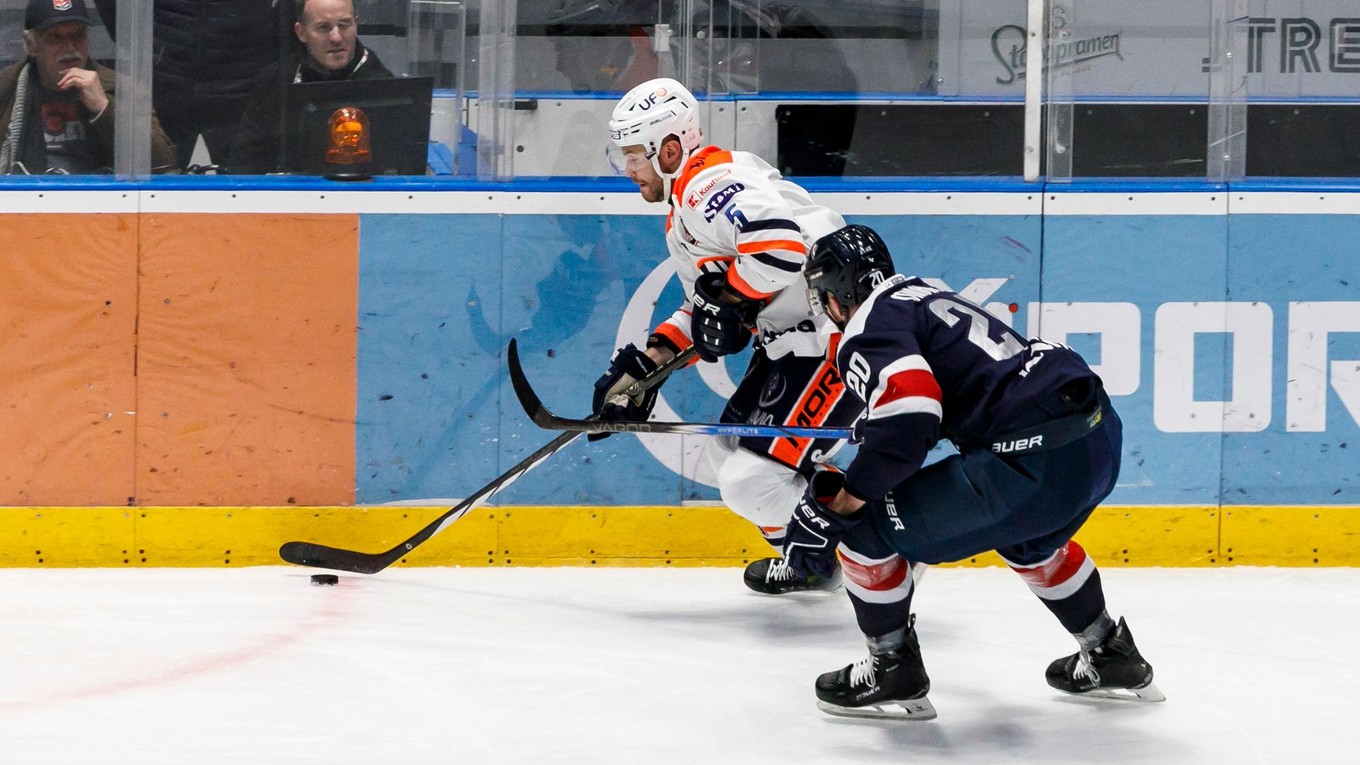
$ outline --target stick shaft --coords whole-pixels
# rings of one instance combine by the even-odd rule
[[[287,542],[281,546],[279,554],[284,561],[299,565],[373,575],[396,562],[418,546],[456,522],[468,512],[482,505],[499,492],[581,436],[584,431],[568,431],[562,433],[425,526],[409,538],[390,549],[380,553],[369,553],[300,541]],[[626,391],[624,395],[632,395],[657,385],[675,370],[687,363],[692,353],[688,356],[683,354],[668,362],[647,378],[636,383]],[[519,369],[517,345],[512,338],[506,351],[512,369]]]

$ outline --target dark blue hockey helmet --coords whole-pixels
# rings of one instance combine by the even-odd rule
[[[858,305],[865,301],[874,289],[896,272],[886,244],[873,229],[853,223],[821,238],[813,244],[809,258],[804,267],[804,276],[808,285],[809,299],[815,311],[825,311],[825,294],[834,295],[842,306],[847,308]]]

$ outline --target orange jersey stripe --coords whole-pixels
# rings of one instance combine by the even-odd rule
[[[763,300],[774,294],[763,292],[754,288],[742,278],[736,267],[731,267],[727,272],[727,281],[729,286],[736,292],[748,299],[753,300]]]
[[[758,252],[765,252],[773,250],[784,250],[793,252],[801,257],[806,255],[806,247],[803,242],[792,240],[767,240],[742,243],[737,245],[737,253],[744,254]]]
[[[817,427],[823,425],[835,405],[844,393],[844,385],[832,362],[824,362],[805,389],[797,404],[784,424],[801,427]],[[796,469],[813,443],[813,438],[780,437],[775,439],[768,453],[776,460]]]
[[[674,325],[668,322],[664,322],[654,330],[655,334],[661,335],[669,340],[677,347],[683,351],[692,345],[692,341],[682,333],[683,332]]]

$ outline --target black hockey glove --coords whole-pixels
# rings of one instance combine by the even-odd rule
[[[659,384],[623,402],[613,400],[632,384],[656,372],[660,366],[642,350],[631,344],[617,350],[611,358],[611,365],[594,385],[593,409],[603,421],[647,421],[657,401]],[[613,434],[608,432],[588,434],[588,441],[598,441]]]
[[[742,351],[751,340],[751,333],[746,321],[750,303],[729,304],[721,301],[719,297],[726,282],[726,275],[722,273],[709,273],[702,275],[696,280],[692,299],[693,309],[691,325],[691,335],[699,356],[705,362],[715,362],[719,357]]]
[[[788,564],[801,574],[813,574],[824,578],[833,576],[837,566],[836,549],[847,532],[863,520],[865,512],[862,508],[850,516],[842,516],[826,506],[838,493],[845,480],[844,473],[828,469],[814,474],[787,527],[783,553]]]

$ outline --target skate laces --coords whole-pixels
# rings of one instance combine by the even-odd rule
[[[766,577],[766,582],[779,582],[788,581],[801,578],[793,568],[787,563],[785,559],[781,558],[773,561],[767,570]]]
[[[875,675],[876,667],[875,657],[871,654],[853,664],[850,669],[850,683],[852,687],[862,685],[872,686],[876,684],[876,679]]]
[[[1100,676],[1094,667],[1091,661],[1090,655],[1086,649],[1082,648],[1079,652],[1075,666],[1073,668],[1073,679],[1079,679],[1088,678],[1093,685],[1100,686]]]

